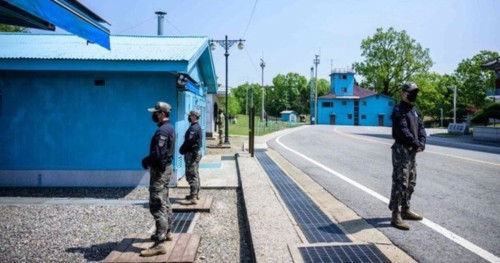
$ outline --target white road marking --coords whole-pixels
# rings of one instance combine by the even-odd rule
[[[447,238],[456,243],[467,249],[477,255],[490,262],[500,263],[500,258],[493,254],[487,251],[467,240],[437,224],[425,218],[421,222],[425,225]],[[276,138],[276,142],[281,146],[287,150],[297,155],[321,168],[326,171],[334,175],[350,184],[359,189],[367,193],[388,205],[389,203],[389,199],[383,196],[359,183],[339,173],[316,161],[286,146],[280,141],[281,138],[291,133],[291,132],[280,136]]]

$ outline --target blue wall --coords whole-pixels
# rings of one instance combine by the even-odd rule
[[[318,99],[318,114],[319,118],[318,120],[318,124],[330,124],[330,116],[333,112],[335,116],[335,125],[354,125],[354,117],[353,113],[354,109],[354,101],[351,99]],[[323,102],[333,102],[333,107],[323,107]],[[351,118],[349,118],[349,114],[351,114]]]
[[[178,119],[177,108],[177,93],[175,77],[167,73],[131,72],[52,72],[34,71],[28,72],[0,71],[0,91],[1,95],[0,110],[0,156],[0,170],[28,170],[32,169],[47,170],[142,170],[140,163],[141,159],[148,154],[150,139],[156,128],[147,109],[160,100],[166,101],[172,105],[171,122],[176,125],[177,137],[176,154],[184,133],[179,134],[180,124],[185,123],[186,119]],[[96,86],[94,80],[105,80],[105,86]]]
[[[363,126],[379,126],[379,115],[383,115],[383,126],[392,126],[392,122],[391,117],[392,110],[395,104],[395,100],[389,97],[381,95],[371,95],[373,96],[366,97],[360,100],[359,105],[359,124]],[[362,119],[364,115],[365,119]]]
[[[355,82],[354,75],[353,73],[333,73],[330,77],[331,87],[330,92],[331,94],[335,94],[338,96],[353,96],[354,92],[354,86]],[[345,92],[343,89],[344,87],[346,90]]]

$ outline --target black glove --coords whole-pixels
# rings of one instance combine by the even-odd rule
[[[148,157],[143,158],[141,163],[143,168],[146,169],[148,169],[151,165],[151,163],[150,156],[146,156]]]

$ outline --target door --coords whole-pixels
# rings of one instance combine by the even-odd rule
[[[336,115],[330,115],[330,125],[335,125],[335,119]]]
[[[378,125],[380,126],[384,126],[384,115],[380,114],[378,116]]]

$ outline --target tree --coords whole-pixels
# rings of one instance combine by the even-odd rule
[[[306,101],[303,101],[303,97],[300,95],[304,93],[309,94],[308,83],[307,79],[299,74],[290,72],[286,75],[277,75],[273,80],[275,91],[279,96],[277,99],[277,109],[279,112],[285,110],[293,110],[299,113],[307,112],[308,105]]]
[[[410,38],[404,30],[399,32],[390,27],[386,32],[382,28],[378,28],[373,36],[362,40],[361,46],[362,54],[365,58],[365,61],[352,63],[355,71],[363,76],[364,80],[360,85],[364,87],[369,87],[382,94],[387,95],[392,97],[400,91],[401,85],[411,79],[414,75],[426,73],[433,64],[429,54],[429,50],[424,48],[413,39]]]
[[[228,112],[227,110],[228,115],[232,115],[233,116],[241,112],[241,107],[237,99],[233,96],[228,98]],[[225,98],[221,98],[220,101],[220,108],[225,111]]]
[[[248,114],[251,106],[252,97],[253,95],[253,103],[255,110],[256,115],[260,116],[262,108],[262,98],[261,100],[262,92],[262,88],[260,84],[250,84],[246,83],[246,84],[241,85],[231,91],[233,96],[236,98],[242,110],[238,113]]]
[[[457,93],[457,103],[466,106],[472,106],[481,107],[485,106],[486,100],[486,91],[494,87],[495,85],[495,80],[494,71],[481,69],[482,64],[499,56],[498,52],[490,51],[482,51],[471,58],[462,60],[455,71],[455,75],[459,83]]]
[[[430,117],[436,122],[440,121],[441,113],[441,109],[449,118],[452,110],[453,91],[447,88],[448,87],[456,85],[456,81],[453,76],[447,75],[441,75],[437,73],[425,73],[414,76],[411,80],[416,83],[419,88],[419,97],[416,103],[417,106],[422,115]],[[398,93],[396,97],[400,98],[400,93]]]
[[[13,26],[12,25],[0,24],[0,32],[28,32],[28,29],[23,27]]]
[[[330,83],[328,80],[324,79],[318,79],[317,84],[317,89],[318,97],[322,96],[327,95],[330,93]]]

